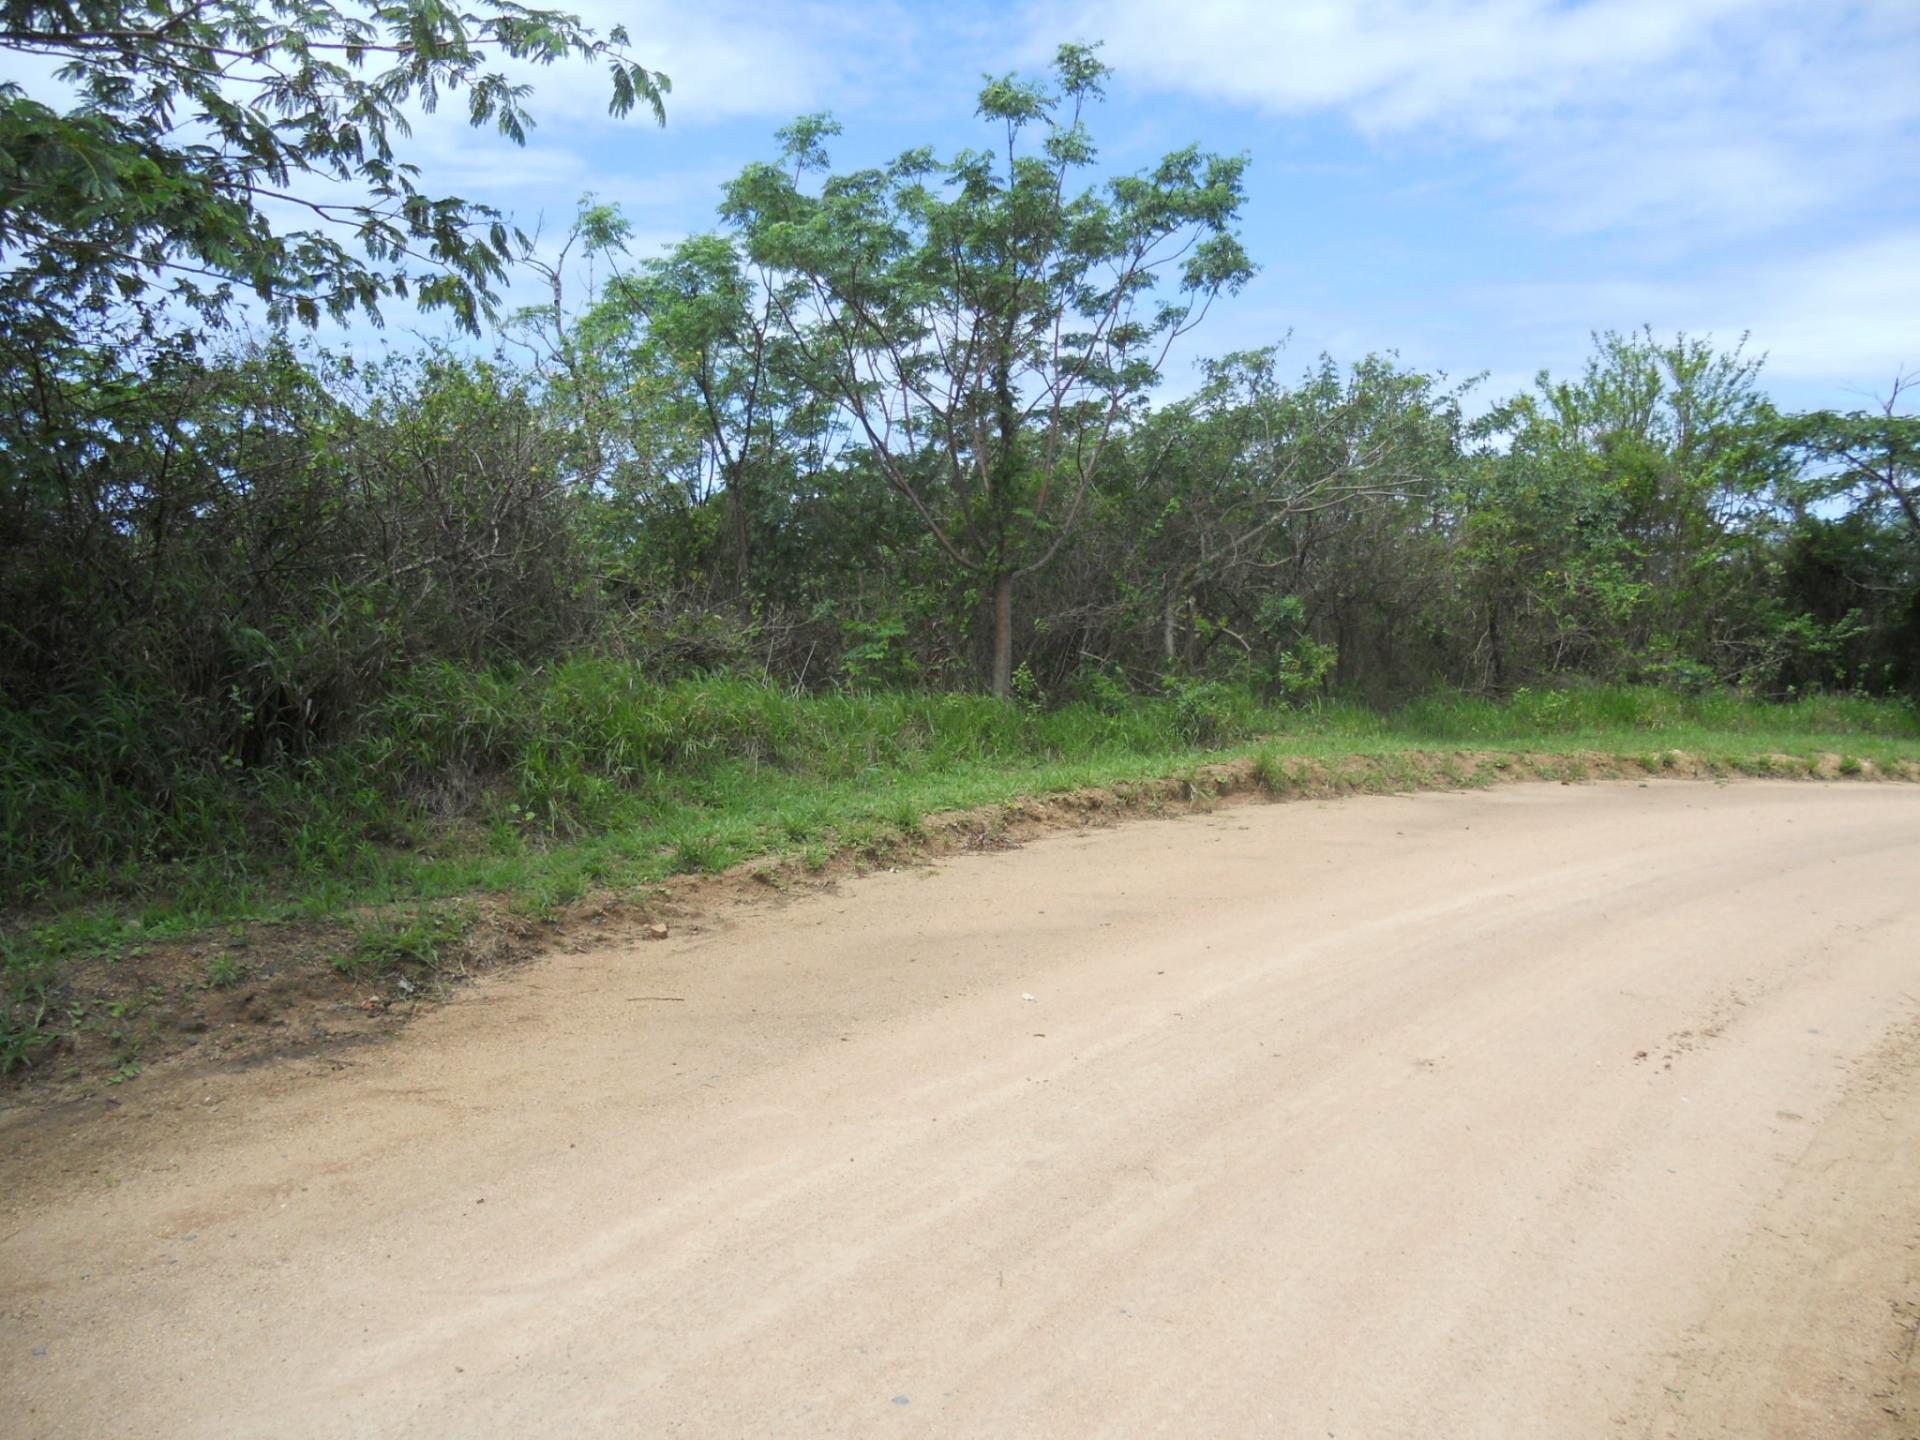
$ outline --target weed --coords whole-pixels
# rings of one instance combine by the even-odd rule
[[[1219,681],[1172,681],[1161,695],[1125,695],[1112,679],[1079,688],[1086,698],[1057,706],[1030,683],[1017,706],[982,696],[897,690],[809,695],[743,679],[712,677],[661,684],[631,661],[583,656],[536,669],[423,664],[401,675],[351,730],[319,753],[246,771],[120,765],[112,754],[147,754],[164,730],[164,697],[128,697],[109,713],[54,710],[0,715],[0,904],[120,898],[116,926],[131,920],[153,937],[235,921],[278,895],[323,917],[389,886],[437,897],[520,885],[519,876],[548,867],[559,842],[598,844],[610,837],[732,828],[733,817],[774,823],[796,844],[820,835],[858,805],[845,789],[890,785],[921,814],[990,789],[1029,788],[1046,773],[1089,783],[1176,773],[1200,750],[1267,735],[1262,752],[1381,750],[1395,745],[1599,748],[1646,754],[1650,735],[1697,750],[1703,737],[1760,736],[1740,750],[1827,748],[1861,756],[1861,744],[1812,744],[1850,735],[1910,753],[1920,734],[1920,711],[1898,702],[1819,696],[1773,706],[1728,693],[1599,686],[1525,689],[1506,702],[1451,691],[1384,712],[1328,699],[1288,708]],[[145,776],[105,786],[99,775]]]
[[[1180,777],[1181,796],[1191,806],[1204,813],[1212,810],[1217,797],[1217,786],[1195,767],[1185,771]]]
[[[845,828],[839,837],[844,848],[873,861],[879,861],[890,857],[895,849],[896,837],[891,828],[882,822],[869,818],[857,820]]]
[[[56,977],[57,958],[30,940],[17,941],[0,934],[0,1075],[31,1064],[35,1053],[57,1040]]]
[[[554,903],[545,889],[536,889],[527,893],[515,896],[509,903],[509,912],[547,924],[556,924],[562,917],[561,907]],[[336,968],[343,968],[341,961],[335,960]]]
[[[672,854],[672,869],[680,874],[716,873],[726,868],[728,860],[724,847],[710,834],[701,833],[684,837],[675,844]]]
[[[1271,794],[1283,793],[1290,786],[1290,777],[1277,750],[1271,744],[1263,744],[1255,753],[1252,769],[1253,778],[1261,789]]]
[[[378,917],[358,928],[351,950],[334,959],[334,968],[352,976],[383,975],[409,965],[428,972],[439,970],[446,950],[465,935],[469,922],[463,914],[448,909],[427,908],[407,913]]]
[[[211,957],[206,964],[203,984],[210,989],[229,989],[238,984],[245,976],[245,970],[232,955],[222,954]]]

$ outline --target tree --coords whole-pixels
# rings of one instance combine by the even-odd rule
[[[1494,688],[1504,688],[1518,671],[1576,669],[1686,681],[1741,678],[1754,655],[1752,549],[1771,523],[1770,502],[1787,469],[1776,415],[1758,383],[1762,360],[1682,334],[1665,343],[1645,332],[1596,334],[1595,352],[1576,379],[1558,380],[1542,371],[1533,391],[1494,409],[1485,426],[1506,440],[1485,460],[1468,503],[1468,556],[1480,594],[1480,670]]]
[[[749,590],[756,528],[764,534],[778,471],[819,464],[827,448],[824,420],[832,418],[833,403],[812,380],[778,318],[779,297],[769,276],[752,271],[730,236],[712,233],[689,236],[663,255],[623,265],[632,228],[618,207],[584,196],[572,229],[551,260],[531,252],[524,258],[552,290],[552,304],[525,308],[515,315],[506,335],[529,349],[555,382],[555,397],[568,411],[579,441],[582,478],[619,489],[618,465],[648,449],[641,433],[661,430],[698,438],[687,492],[700,502],[723,491],[728,502],[733,589],[742,596]],[[587,267],[585,300],[571,312],[564,296],[568,259],[576,249]],[[689,468],[683,446],[679,468]]]
[[[818,450],[822,436],[819,396],[778,316],[803,300],[792,280],[750,273],[733,240],[723,234],[694,235],[610,286],[602,306],[612,315],[625,314],[644,323],[645,341],[679,378],[728,497],[736,588],[745,594],[751,575],[754,517],[769,497],[763,493],[774,467]]]
[[[729,188],[723,211],[770,278],[780,321],[850,415],[851,427],[893,488],[910,503],[950,564],[977,579],[993,604],[992,690],[1002,698],[1011,692],[1014,584],[1049,563],[1073,531],[1117,423],[1155,381],[1172,345],[1201,321],[1215,296],[1238,290],[1253,270],[1234,232],[1246,159],[1176,150],[1151,170],[1074,193],[1070,186],[1097,158],[1082,117],[1110,74],[1089,46],[1066,45],[1057,52],[1054,88],[1008,76],[986,83],[976,112],[1000,130],[1003,149],[964,151],[941,165],[927,149],[909,151],[885,167],[828,176],[813,194],[801,182],[828,167],[823,142],[838,129],[827,116],[808,117],[783,131],[783,165],[751,165]]]
[[[63,332],[74,316],[131,303],[153,327],[161,297],[212,319],[225,311],[238,285],[264,300],[276,316],[376,314],[383,298],[412,295],[474,329],[514,246],[502,217],[484,204],[427,193],[395,145],[407,135],[409,106],[432,111],[444,95],[464,94],[468,120],[523,144],[532,121],[523,104],[530,87],[491,67],[500,60],[543,65],[571,57],[607,65],[615,115],[643,102],[662,120],[667,78],[630,60],[620,27],[601,38],[568,14],[494,0],[466,10],[429,0],[8,0],[0,8],[0,49],[51,63],[71,102],[33,97],[19,82],[0,83],[0,304],[11,325],[33,319]]]
[[[1859,508],[1894,512],[1912,539],[1920,542],[1920,416],[1901,413],[1902,398],[1920,376],[1899,376],[1876,412],[1817,412],[1793,417],[1784,430],[1784,439],[1817,468],[1808,480],[1803,500],[1851,496]]]
[[[1914,688],[1920,681],[1920,415],[1910,414],[1916,376],[1902,374],[1874,410],[1822,411],[1787,417],[1780,440],[1805,463],[1782,496],[1792,517],[1780,575],[1782,605],[1812,640],[1810,656],[1798,658],[1799,681]],[[1836,515],[1836,500],[1848,507]]]
[[[0,0],[0,50],[51,64],[70,98],[0,83],[0,395],[0,653],[0,682],[51,692],[109,671],[108,653],[137,671],[164,650],[195,657],[172,672],[156,660],[157,687],[238,695],[236,639],[256,628],[249,597],[290,593],[285,577],[325,552],[315,531],[346,533],[332,457],[289,441],[328,413],[327,387],[280,349],[246,361],[201,342],[245,287],[276,321],[377,311],[386,297],[413,295],[476,327],[513,240],[487,207],[427,194],[398,150],[410,111],[462,93],[470,120],[524,140],[526,87],[489,68],[495,60],[542,63],[570,56],[600,59],[612,69],[612,109],[659,104],[666,80],[626,59],[618,31],[602,41],[569,16],[495,0],[470,13],[427,0]],[[498,567],[533,551],[505,538],[547,501],[547,477],[518,462],[549,445],[533,441],[524,399],[463,413],[505,461],[487,469],[498,496],[474,503],[474,535],[462,540],[475,583],[498,584]],[[235,539],[263,515],[301,518],[258,552]],[[448,549],[427,566],[399,560],[411,580],[442,584]],[[278,615],[313,615],[314,606],[295,604]],[[465,522],[434,517],[444,535]],[[420,525],[392,530],[422,540]]]
[[[1203,363],[1204,384],[1196,395],[1149,418],[1135,432],[1151,455],[1139,482],[1138,499],[1146,503],[1137,542],[1158,587],[1161,656],[1170,665],[1178,658],[1182,609],[1191,610],[1203,589],[1236,617],[1210,626],[1252,653],[1256,645],[1229,624],[1264,632],[1274,628],[1262,619],[1293,611],[1311,566],[1309,538],[1313,516],[1350,524],[1364,508],[1417,499],[1437,489],[1459,457],[1461,387],[1455,389],[1375,355],[1345,374],[1326,356],[1291,388],[1279,380],[1276,363],[1280,347],[1272,346]],[[1281,579],[1292,581],[1293,591],[1274,592]]]

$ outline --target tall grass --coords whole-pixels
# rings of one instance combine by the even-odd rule
[[[233,887],[270,875],[349,876],[376,863],[379,851],[489,834],[565,840],[638,825],[684,802],[714,802],[765,773],[820,783],[934,773],[966,765],[1140,754],[1241,739],[1286,717],[1245,694],[1209,684],[1123,704],[1023,709],[978,696],[916,692],[800,694],[751,680],[718,678],[660,684],[624,661],[583,658],[540,669],[471,669],[436,663],[414,668],[339,741],[319,753],[246,768],[226,755],[193,753],[170,738],[192,730],[176,704],[151,696],[113,696],[26,712],[0,708],[0,904],[57,900],[80,891],[132,893],[174,886],[184,868],[202,883]]]
[[[1730,736],[1771,734],[1786,737],[1850,736],[1907,739],[1920,738],[1920,710],[1897,701],[1842,695],[1811,696],[1787,702],[1760,702],[1734,692],[1685,693],[1646,686],[1592,686],[1560,689],[1520,690],[1505,702],[1458,694],[1429,696],[1409,704],[1386,720],[1393,732],[1435,741],[1490,744],[1560,736],[1703,732]]]
[[[126,695],[28,713],[0,707],[0,906],[44,908],[85,897],[162,898],[174,909],[247,907],[260,894],[293,890],[333,904],[341,894],[413,885],[441,895],[479,884],[531,851],[571,845],[629,860],[656,853],[684,854],[683,868],[711,868],[772,840],[814,838],[841,819],[879,819],[1021,784],[1097,783],[1110,773],[1172,773],[1202,752],[1264,736],[1284,751],[1593,746],[1644,751],[1647,739],[1766,748],[1846,748],[1920,754],[1920,716],[1909,704],[1827,696],[1774,706],[1731,694],[1690,695],[1627,686],[1523,691],[1504,701],[1458,694],[1431,696],[1388,714],[1330,701],[1288,708],[1212,682],[1051,708],[919,690],[805,695],[748,679],[714,678],[659,684],[630,662],[581,657],[545,668],[416,667],[325,750],[247,767],[224,755],[186,752],[172,737],[193,732],[177,701]]]

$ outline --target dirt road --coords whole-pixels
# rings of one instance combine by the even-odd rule
[[[0,1431],[25,1436],[1913,1436],[1920,1433],[1920,787],[1666,782],[1260,806],[1079,834],[715,916],[700,934],[550,959],[486,980],[385,1047],[184,1083],[158,1076],[102,1103],[0,1122]]]

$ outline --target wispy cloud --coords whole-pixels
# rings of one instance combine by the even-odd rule
[[[1512,198],[1555,227],[1571,231],[1682,224],[1720,228],[1789,222],[1920,170],[1911,135],[1920,114],[1920,9],[1907,0],[1807,5],[1799,0],[1312,0],[1190,0],[1177,10],[1152,0],[1121,0],[1097,6],[1072,1],[1040,5],[1032,23],[1049,31],[1107,36],[1110,55],[1133,84],[1256,108],[1272,116],[1335,113],[1376,143],[1429,151],[1468,145],[1504,157]]]
[[[1471,287],[1442,301],[1450,314],[1475,317],[1509,350],[1518,342],[1552,369],[1568,369],[1585,350],[1588,330],[1652,327],[1657,335],[1685,330],[1730,346],[1745,336],[1750,352],[1765,355],[1768,379],[1795,385],[1807,382],[1858,395],[1871,395],[1920,362],[1920,227],[1910,223],[1867,238],[1840,241],[1803,253],[1736,265],[1708,276],[1685,274],[1662,279],[1618,274],[1559,281],[1522,281]]]
[[[590,0],[567,7],[603,36],[618,24],[628,32],[630,56],[652,69],[667,72],[673,84],[668,109],[674,126],[695,126],[744,117],[788,117],[812,109],[846,104],[899,65],[916,29],[888,3],[851,6],[823,3],[769,4],[740,0],[708,0],[700,5],[666,4],[659,0]],[[578,63],[548,69],[528,68],[508,71],[533,83],[545,123],[604,124],[608,91],[603,72]]]
[[[1276,6],[1257,0],[1192,0],[1173,11],[1153,0],[1120,0],[1108,5],[1046,6],[1038,13],[1044,23],[1106,37],[1115,60],[1167,87],[1287,113],[1338,107],[1372,130],[1431,125],[1489,133],[1511,132],[1540,111],[1589,94],[1595,85],[1683,57],[1729,18],[1787,9],[1780,0],[1594,0],[1574,7],[1545,0],[1303,0]]]
[[[1907,225],[1861,241],[1841,244],[1801,260],[1771,263],[1716,301],[1727,312],[1752,305],[1752,297],[1761,297],[1752,328],[1755,343],[1768,352],[1770,373],[1781,378],[1837,381],[1847,389],[1866,396],[1884,390],[1896,375],[1909,372],[1920,362],[1920,225]]]

